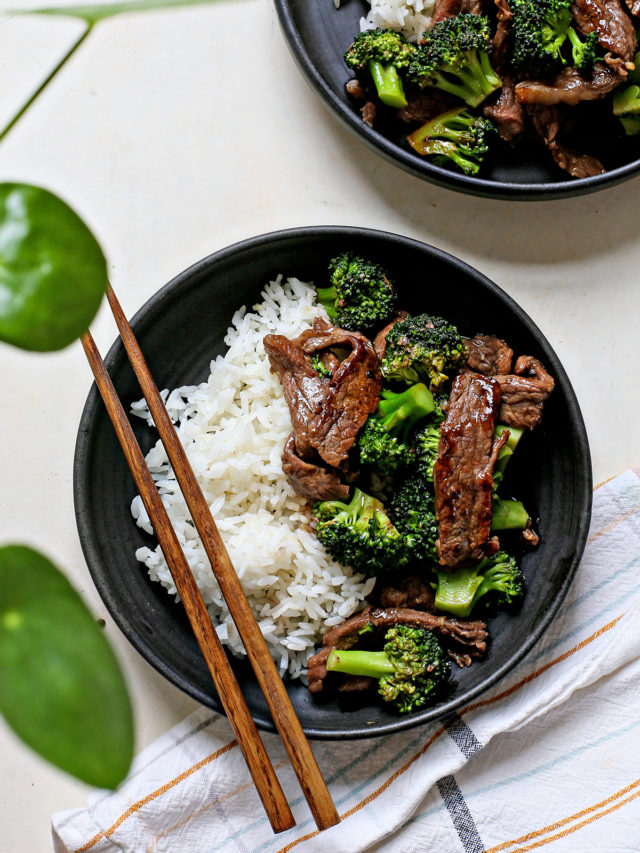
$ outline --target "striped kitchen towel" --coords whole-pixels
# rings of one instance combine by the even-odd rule
[[[572,588],[555,621],[529,655],[502,681],[482,697],[440,723],[387,737],[355,742],[319,742],[312,745],[342,818],[340,826],[318,833],[277,736],[265,735],[265,741],[297,820],[296,827],[276,837],[270,829],[226,719],[202,708],[141,753],[127,780],[116,793],[95,792],[87,808],[55,815],[52,822],[55,851],[152,853],[312,853],[373,850],[377,853],[481,853],[513,853],[547,847],[554,851],[640,851],[640,473],[639,469],[620,475],[597,489],[588,546]]]

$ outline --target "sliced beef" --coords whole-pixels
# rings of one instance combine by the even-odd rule
[[[459,101],[455,97],[435,88],[426,87],[426,88],[406,92],[407,106],[396,110],[397,117],[404,122],[409,123],[423,124],[428,121],[458,105]]]
[[[507,0],[494,0],[496,11],[496,31],[492,40],[491,53],[491,64],[501,77],[509,61],[508,57],[512,14],[508,4]]]
[[[369,100],[360,108],[362,119],[369,127],[373,128],[375,122],[377,111],[376,102]]]
[[[516,96],[514,80],[507,74],[503,79],[503,86],[498,92],[493,94],[483,108],[484,115],[494,122],[502,139],[511,144],[519,138],[525,129],[525,116],[524,111]]]
[[[637,48],[637,40],[634,26],[620,0],[573,0],[571,10],[576,27],[580,34],[584,36],[595,31],[598,37],[599,43],[605,51],[609,51],[627,61],[632,62]]]
[[[441,565],[451,567],[472,559],[478,559],[497,550],[497,541],[490,538],[493,478],[492,474],[498,451],[508,436],[505,432],[498,440],[493,436],[500,404],[500,387],[496,379],[473,373],[465,373],[457,376],[453,384],[446,418],[441,426],[438,454],[434,467],[434,482],[436,517],[438,528],[437,548]]]
[[[404,624],[433,631],[446,649],[451,653],[455,660],[466,662],[484,656],[488,635],[485,622],[476,621],[465,621],[443,615],[436,615],[422,611],[402,608],[389,608],[383,609],[369,607],[327,631],[323,639],[323,648],[308,660],[308,680],[310,692],[315,693],[322,691],[324,680],[327,674],[326,661],[332,649],[349,649],[356,645],[362,638],[361,632],[371,627],[378,632],[383,633],[395,624]]]
[[[347,92],[354,101],[364,103],[367,99],[366,93],[358,79],[352,79],[347,82],[345,87]]]
[[[479,334],[466,342],[469,357],[465,366],[465,371],[477,373],[487,376],[510,373],[513,356],[513,351],[506,342],[496,336]]]
[[[483,0],[436,0],[435,8],[431,20],[431,26],[446,19],[466,13],[479,15],[483,14],[484,8]]]
[[[312,500],[347,499],[349,495],[349,486],[341,482],[340,473],[337,469],[330,469],[323,465],[301,459],[296,452],[294,435],[292,433],[286,442],[282,456],[282,465],[283,471],[296,492]]]
[[[267,335],[264,339],[264,344],[272,369],[278,374],[289,409],[293,427],[296,451],[301,458],[313,458],[315,453],[309,432],[314,417],[319,413],[329,391],[329,381],[319,375],[313,367],[310,359],[294,342],[281,335]]]
[[[435,612],[434,594],[429,583],[419,576],[411,575],[403,578],[394,585],[387,584],[381,588],[379,595],[379,603],[382,608],[406,608]]]
[[[611,67],[603,62],[597,61],[590,79],[586,79],[573,67],[567,67],[560,72],[552,82],[530,81],[524,81],[517,84],[515,90],[518,101],[523,104],[553,105],[562,103],[574,106],[582,101],[589,101],[603,98],[616,88],[620,83],[622,79]]]
[[[558,142],[557,137],[560,130],[560,108],[556,106],[538,106],[532,105],[527,107],[535,131],[549,150],[556,164],[573,176],[579,178],[601,174],[606,171],[600,161],[590,155],[576,152]]]
[[[312,329],[307,330],[294,340],[278,335],[269,335],[264,338],[264,345],[273,369],[278,373],[292,418],[296,453],[302,459],[315,462],[317,455],[329,466],[338,467],[345,461],[358,433],[369,415],[377,408],[382,381],[378,360],[371,342],[361,334],[344,330],[330,325],[317,317]],[[333,348],[345,349],[347,355],[336,367],[331,377],[320,377],[313,367],[311,359],[314,354]]]
[[[381,361],[384,357],[386,349],[386,335],[395,324],[405,319],[409,316],[408,312],[400,310],[396,313],[389,323],[386,324],[377,334],[373,342],[373,345],[376,353]]]
[[[538,425],[542,417],[544,404],[553,390],[554,386],[554,380],[539,361],[531,356],[521,356],[516,363],[513,375],[502,375],[495,377],[500,386],[501,393],[500,422],[510,426],[531,429]]]

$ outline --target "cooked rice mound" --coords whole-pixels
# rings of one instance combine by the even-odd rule
[[[277,376],[272,374],[262,341],[265,334],[276,333],[294,337],[309,327],[322,309],[316,306],[314,288],[292,277],[283,284],[281,276],[262,291],[263,302],[247,313],[244,307],[235,314],[225,339],[229,351],[211,362],[211,374],[205,383],[163,393],[170,413],[271,652],[281,671],[297,677],[302,674],[309,656],[326,630],[359,609],[375,582],[339,565],[327,555],[311,528],[308,502],[294,492],[282,471],[281,456],[284,444],[292,429],[288,408]],[[220,638],[236,655],[245,653],[160,441],[147,454],[148,464]],[[177,598],[176,589],[159,546],[138,548],[135,556],[148,567],[150,578],[159,582]],[[138,525],[150,534],[154,533],[139,495],[133,500],[131,510]],[[132,405],[133,412],[153,424],[143,400]]]
[[[390,28],[403,34],[407,40],[414,42],[418,41],[429,26],[435,5],[435,0],[370,0],[371,7],[366,16],[360,19],[360,30],[366,30],[376,28]]]

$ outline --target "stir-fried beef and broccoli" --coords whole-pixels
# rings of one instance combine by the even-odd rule
[[[322,649],[308,663],[309,690],[316,693],[332,683],[343,691],[377,687],[380,697],[401,713],[411,712],[441,697],[448,685],[448,657],[463,667],[485,654],[488,635],[485,619],[499,611],[516,609],[525,592],[519,555],[539,542],[526,507],[516,496],[504,492],[505,472],[524,435],[538,424],[555,382],[537,359],[523,354],[513,362],[514,352],[502,339],[485,333],[466,338],[446,317],[397,311],[392,279],[379,264],[347,252],[329,262],[329,285],[316,289],[329,320],[317,316],[312,327],[293,340],[272,334],[263,339],[273,369],[279,376],[294,426],[283,452],[283,469],[295,490],[310,500],[313,530],[334,560],[377,581],[366,609],[326,632]],[[348,329],[331,324],[344,321]]]
[[[537,137],[560,168],[577,178],[601,174],[606,167],[592,155],[574,150],[571,134],[577,126],[597,127],[603,123],[589,114],[589,102],[604,101],[613,132],[627,137],[640,133],[640,60],[636,31],[640,23],[640,3],[627,0],[436,0],[429,26],[414,43],[392,29],[367,29],[357,35],[343,58],[356,77],[345,84],[348,93],[360,108],[364,121],[373,127],[381,117],[385,123],[394,118],[409,125],[405,141],[417,153],[471,176],[478,174],[493,152],[505,144],[513,146],[529,136]]]

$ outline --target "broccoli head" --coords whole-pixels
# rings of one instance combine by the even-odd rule
[[[497,132],[492,122],[485,118],[473,116],[466,108],[462,107],[447,112],[429,121],[407,136],[407,141],[416,152],[422,155],[434,157],[434,162],[438,165],[446,165],[450,162],[456,165],[466,174],[477,174],[488,151],[493,137],[497,138]]]
[[[571,28],[572,17],[570,9],[571,0],[512,0],[510,7],[512,12],[513,44],[513,61],[515,65],[540,74],[551,73],[566,62],[562,55],[561,51]],[[582,49],[576,35],[576,41],[572,38],[573,49],[578,60],[586,67],[593,48],[591,39],[587,39]]]
[[[423,42],[416,48],[407,70],[407,78],[422,87],[435,87],[458,97],[471,107],[477,106],[502,85],[501,79],[491,66],[488,54],[491,35],[489,18],[485,16],[464,13],[437,23],[425,33]]]
[[[434,569],[437,580],[435,606],[442,610],[463,618],[467,618],[480,602],[486,607],[496,611],[508,609],[518,603],[524,594],[524,585],[522,573],[515,559],[504,551],[500,551],[492,556],[484,559],[472,566],[459,568],[450,572],[439,568]]]
[[[373,80],[378,96],[383,103],[390,107],[399,108],[407,106],[401,78],[398,72],[406,70],[416,48],[407,42],[401,34],[389,29],[378,28],[359,33],[345,54],[344,59],[349,68],[357,72],[367,69]]]
[[[377,263],[363,258],[351,252],[345,252],[330,260],[329,271],[331,285],[326,288],[317,288],[318,299],[336,325],[351,331],[369,331],[381,325],[392,316],[396,306],[396,295],[393,287],[383,268]]]
[[[582,74],[586,75],[590,74],[592,70],[597,57],[596,51],[599,45],[599,41],[597,33],[593,31],[587,35],[583,42],[580,38],[572,26],[567,30],[567,36],[571,45],[573,66]]]
[[[385,644],[382,651],[347,650],[332,650],[327,661],[327,670],[378,679],[378,691],[383,700],[392,704],[399,713],[411,713],[434,701],[441,694],[449,676],[449,665],[445,654],[433,633],[425,629],[399,624],[388,629],[385,636]]]
[[[456,327],[441,317],[422,314],[395,323],[386,336],[386,348],[381,367],[382,373],[386,379],[402,381],[406,383],[425,382],[433,391],[449,378],[445,370],[455,370],[464,363],[468,356],[467,350],[463,340]]]
[[[413,450],[410,443],[412,433],[418,423],[433,412],[435,404],[433,396],[423,383],[418,383],[402,392],[384,391],[377,410],[368,419],[358,436],[357,443],[361,464],[373,467],[386,477],[407,466],[413,457]]]
[[[336,561],[368,576],[374,576],[387,570],[401,567],[408,562],[407,548],[403,538],[391,521],[382,503],[377,499],[356,488],[349,504],[338,501],[326,501],[315,504],[313,512],[317,527],[316,531],[318,539]]]
[[[615,92],[613,100],[613,112],[619,119],[626,135],[630,136],[640,133],[640,86],[635,84],[618,90]]]
[[[414,474],[397,487],[389,506],[389,514],[399,532],[403,536],[408,554],[410,560],[422,562],[437,562],[438,558],[436,540],[438,536],[433,496],[426,481],[418,474]]]

